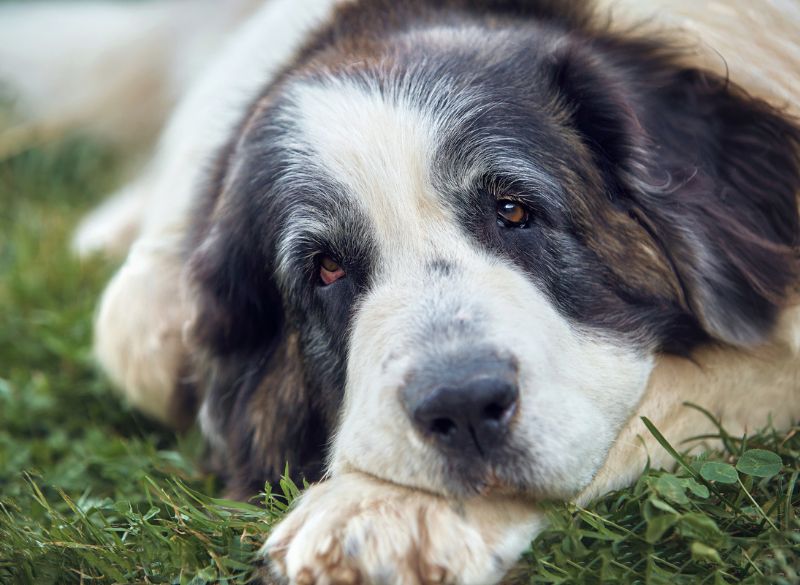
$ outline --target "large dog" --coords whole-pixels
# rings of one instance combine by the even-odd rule
[[[88,219],[75,239],[80,251],[132,248],[103,297],[96,324],[96,353],[108,373],[138,407],[173,422],[196,412],[233,494],[246,498],[289,466],[295,474],[323,482],[311,488],[265,544],[275,574],[294,583],[489,583],[498,581],[544,523],[536,504],[543,498],[588,498],[631,481],[646,464],[667,462],[639,424],[648,415],[674,443],[707,431],[712,422],[682,404],[702,404],[734,432],[766,424],[786,425],[800,414],[800,319],[796,310],[800,128],[794,116],[800,103],[800,9],[796,3],[632,2],[421,0],[231,2],[170,2],[110,7],[83,4],[73,29],[52,23],[55,7],[8,8],[0,25],[29,59],[27,70],[0,51],[0,74],[54,124],[85,120],[125,136],[131,116],[139,128],[157,125],[168,104],[191,85],[166,127],[155,157],[139,178]],[[53,80],[46,43],[57,43],[67,80]],[[76,55],[103,42],[114,48],[110,57],[86,61]],[[49,107],[54,87],[75,100],[69,113]],[[204,44],[180,27],[190,15],[203,28]],[[119,62],[118,74],[103,87],[102,67]],[[144,79],[151,84],[147,107],[136,105]],[[212,62],[191,84],[196,62]],[[114,27],[132,31],[120,41]]]

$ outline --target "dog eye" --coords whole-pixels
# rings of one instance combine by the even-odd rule
[[[324,255],[320,261],[320,278],[325,286],[329,285],[342,278],[346,275],[344,269],[334,260],[330,256]]]
[[[527,226],[529,219],[529,211],[521,204],[512,200],[505,199],[497,201],[497,212],[498,224],[504,227],[514,227],[523,228]]]

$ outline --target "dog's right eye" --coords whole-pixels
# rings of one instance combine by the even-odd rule
[[[498,224],[504,227],[511,227],[522,228],[527,227],[529,219],[529,212],[522,204],[516,201],[508,199],[502,199],[497,201],[496,207]]]
[[[334,259],[326,255],[320,259],[320,278],[324,286],[329,285],[346,276],[344,269]]]

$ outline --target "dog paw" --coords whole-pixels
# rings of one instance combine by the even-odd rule
[[[133,183],[108,199],[82,220],[73,237],[72,244],[72,251],[83,258],[98,254],[103,254],[113,257],[124,257],[139,233],[145,210],[146,196],[148,192],[139,187],[138,183]]]
[[[296,585],[357,585],[376,584],[421,585],[445,584],[460,585],[487,585],[499,581],[531,540],[530,507],[525,507],[520,517],[504,502],[498,516],[485,509],[471,509],[470,505],[456,504],[446,499],[356,474],[347,474],[310,488],[297,506],[275,529],[261,550],[271,561],[272,571],[278,579]],[[501,524],[486,527],[486,521]]]

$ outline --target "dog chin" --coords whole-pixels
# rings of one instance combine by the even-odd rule
[[[386,482],[458,501],[465,501],[480,497],[520,497],[529,501],[565,500],[579,493],[590,481],[595,473],[588,473],[574,476],[572,481],[566,481],[557,472],[554,477],[547,477],[540,467],[535,456],[510,446],[488,458],[477,455],[474,459],[455,460],[439,455],[440,460],[434,465],[429,465],[427,474],[406,474],[400,475],[368,465],[361,465],[348,461],[331,464],[331,475],[358,473]]]
[[[454,470],[446,475],[447,479],[444,485],[443,495],[458,500],[464,500],[476,497],[505,496],[525,496],[537,499],[547,499],[538,487],[534,485],[527,484],[518,478],[514,477],[513,469],[499,467],[488,464],[484,464],[471,469],[465,468]]]

